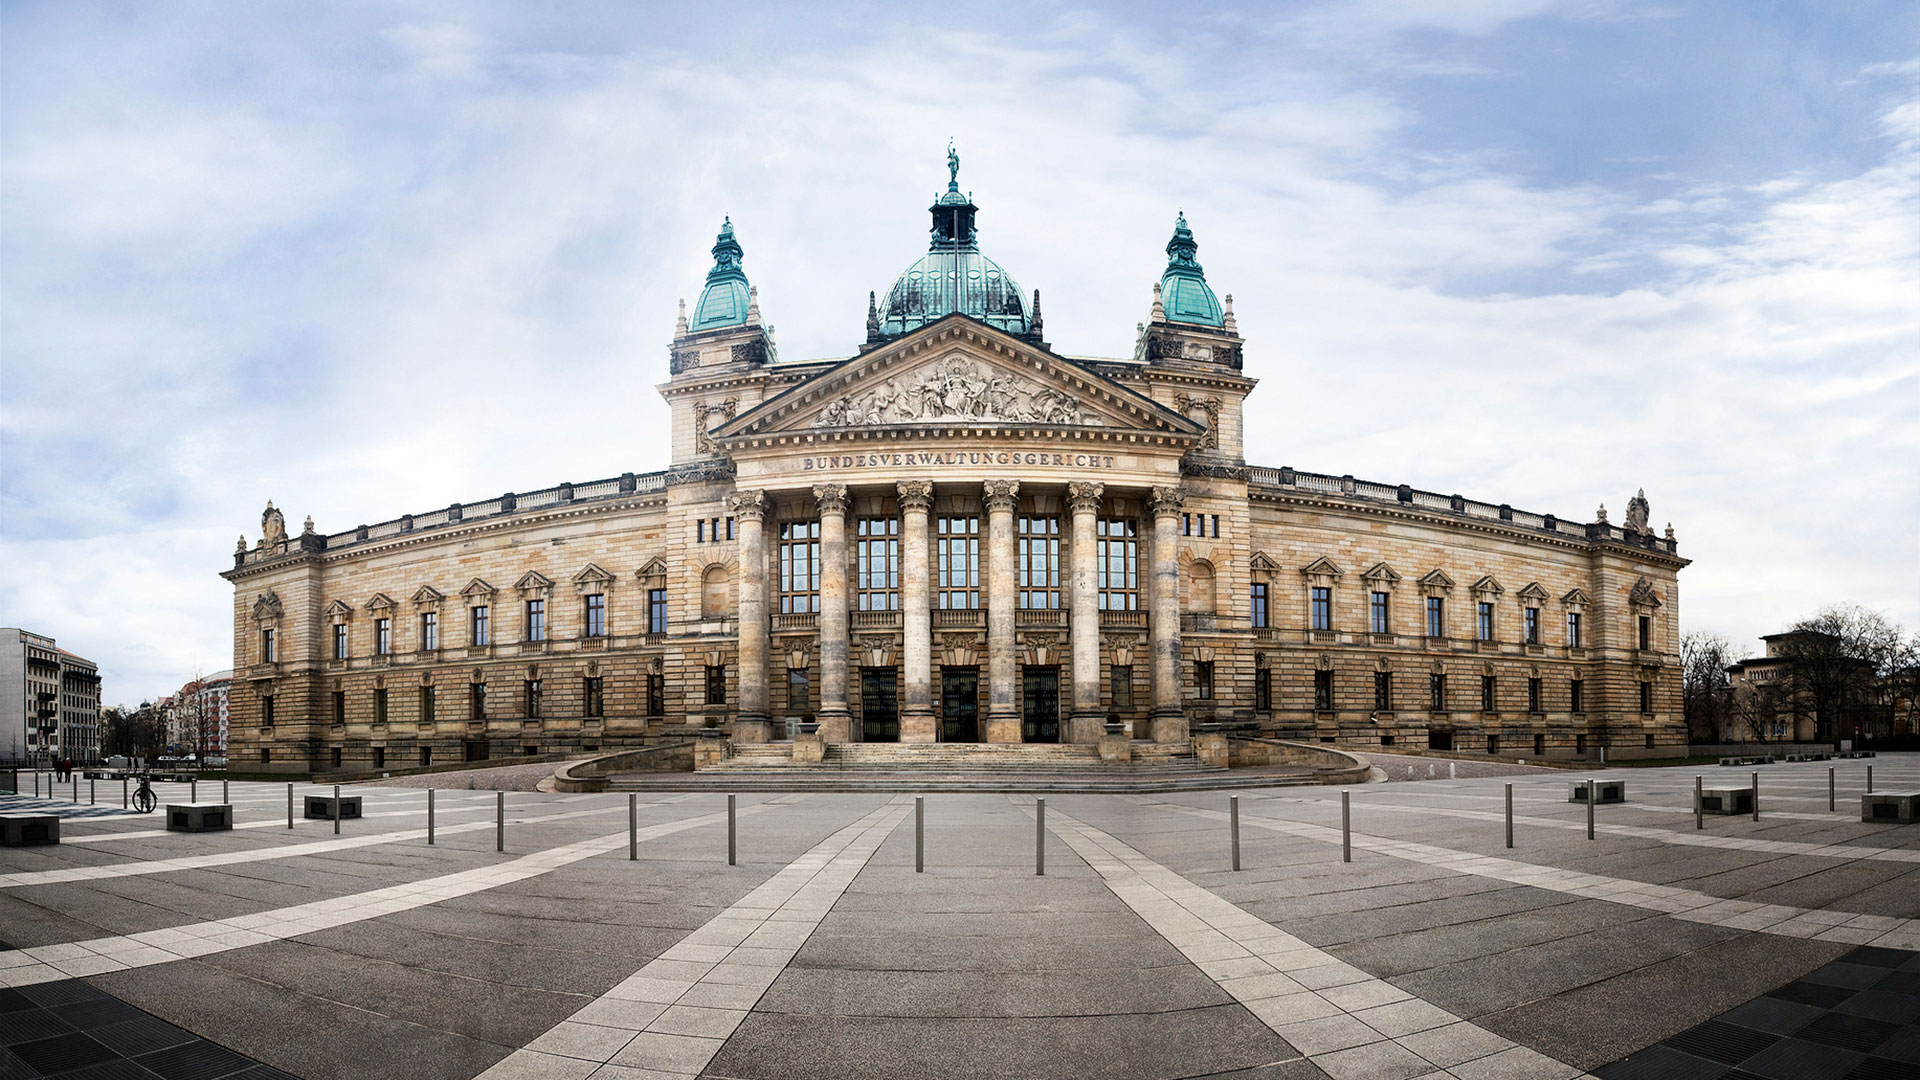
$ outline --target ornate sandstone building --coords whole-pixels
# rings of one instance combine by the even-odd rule
[[[617,748],[699,728],[726,730],[737,743],[787,739],[814,722],[827,741],[1098,742],[1110,722],[1135,739],[1183,743],[1197,725],[1220,723],[1308,741],[1546,755],[1663,753],[1686,743],[1679,705],[1676,542],[1651,531],[1644,496],[1633,499],[1624,524],[1578,523],[1451,495],[1244,462],[1244,405],[1252,390],[1232,309],[1207,285],[1186,220],[1178,220],[1133,357],[1098,359],[1062,356],[1045,342],[1039,301],[978,249],[975,204],[951,181],[933,205],[930,249],[869,305],[865,342],[850,359],[792,362],[778,358],[730,222],[722,227],[700,301],[678,319],[662,393],[673,409],[672,462],[666,469],[464,503],[328,535],[307,527],[292,537],[270,503],[259,542],[234,553],[233,758],[273,770],[357,770]]]

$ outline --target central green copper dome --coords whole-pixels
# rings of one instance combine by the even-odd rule
[[[1012,334],[1027,336],[1033,331],[1033,312],[1019,285],[1006,271],[979,251],[974,220],[978,209],[957,186],[958,157],[949,149],[950,184],[929,209],[932,219],[932,238],[929,251],[900,274],[886,294],[884,304],[877,312],[877,338],[895,338],[957,311]]]

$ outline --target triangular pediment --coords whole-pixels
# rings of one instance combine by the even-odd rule
[[[529,571],[519,579],[514,586],[517,591],[524,593],[551,589],[553,581],[537,571]]]
[[[423,585],[410,599],[416,605],[432,605],[437,604],[444,599],[444,595],[431,585]]]
[[[368,602],[366,606],[369,610],[378,611],[387,610],[395,607],[395,602],[386,592],[377,592]]]
[[[668,572],[668,566],[663,558],[656,556],[643,565],[637,572],[637,576],[641,578],[665,577]]]
[[[906,428],[956,429],[1017,426],[1138,430],[1167,436],[1202,437],[1204,426],[1080,364],[958,314],[841,363],[768,400],[716,428],[712,437],[723,444],[791,431]]]
[[[1361,576],[1370,583],[1392,585],[1397,583],[1401,580],[1401,576],[1387,564],[1383,561],[1377,563]]]
[[[614,580],[613,575],[591,561],[571,578],[574,583],[581,586],[603,584]]]
[[[1522,600],[1539,602],[1546,600],[1550,594],[1537,582],[1532,582],[1520,589],[1518,595]]]
[[[1322,576],[1336,578],[1343,576],[1345,571],[1327,557],[1321,556],[1300,570],[1301,574],[1309,577]]]
[[[1647,578],[1640,577],[1630,591],[1629,600],[1631,604],[1659,607],[1662,603],[1658,594]]]
[[[335,598],[324,609],[323,614],[331,618],[346,620],[352,617],[353,611],[352,607],[343,601]]]
[[[1587,605],[1591,603],[1589,597],[1582,589],[1575,587],[1561,597],[1560,601],[1563,605],[1572,606]]]
[[[495,593],[496,589],[483,579],[476,577],[461,589],[461,595],[470,599],[491,597]]]
[[[1454,581],[1442,570],[1436,568],[1419,579],[1419,584],[1430,589],[1451,589],[1454,585]]]
[[[1488,594],[1496,596],[1503,594],[1505,590],[1504,586],[1492,575],[1485,575],[1472,585],[1472,591],[1477,594]]]
[[[1258,573],[1271,573],[1279,569],[1279,564],[1269,555],[1263,551],[1255,551],[1249,560],[1251,569]]]
[[[270,591],[258,598],[252,609],[253,620],[260,621],[279,619],[283,613],[283,606],[276,593]]]

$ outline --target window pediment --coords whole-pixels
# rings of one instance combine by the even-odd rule
[[[387,594],[383,592],[378,592],[365,604],[368,610],[376,612],[385,613],[396,606],[396,602]]]
[[[322,613],[335,622],[350,620],[353,613],[352,607],[341,600],[335,599],[328,604]]]
[[[283,605],[276,593],[269,591],[258,598],[252,608],[252,617],[254,621],[259,622],[279,621],[283,614]]]
[[[488,602],[495,595],[496,589],[483,579],[477,577],[472,580],[461,590],[461,594],[469,604],[480,604]]]
[[[1520,600],[1527,603],[1539,604],[1548,599],[1549,595],[1543,587],[1537,582],[1532,582],[1522,588],[1517,595]]]
[[[1435,569],[1418,579],[1419,584],[1424,592],[1430,595],[1447,593],[1454,585],[1453,580],[1440,569]]]
[[[545,593],[553,587],[553,581],[537,571],[529,571],[516,582],[514,588],[522,594],[540,595]]]
[[[412,595],[411,602],[418,607],[435,607],[445,598],[443,594],[430,585],[424,585]]]
[[[1663,604],[1657,592],[1646,577],[1642,576],[1636,581],[1629,594],[1629,603],[1637,606],[1658,608]]]
[[[1329,558],[1323,556],[1318,558],[1300,570],[1301,575],[1310,578],[1322,578],[1336,580],[1344,576],[1345,571]]]
[[[1501,596],[1506,591],[1503,585],[1492,575],[1485,575],[1472,585],[1472,592],[1478,597],[1484,598]]]
[[[1390,590],[1400,582],[1401,576],[1385,562],[1378,562],[1361,576],[1374,587]]]
[[[572,577],[572,581],[582,593],[602,592],[609,588],[614,580],[614,576],[598,565],[590,562]]]
[[[1588,596],[1582,589],[1575,587],[1559,598],[1562,605],[1571,608],[1577,608],[1586,606],[1591,602]]]

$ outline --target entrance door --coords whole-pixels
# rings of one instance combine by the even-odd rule
[[[1030,743],[1059,743],[1059,679],[1057,667],[1023,667],[1023,741]]]
[[[861,676],[862,740],[868,742],[898,742],[900,737],[897,695],[897,678],[895,668],[862,668]]]
[[[977,721],[978,711],[978,668],[942,668],[942,700],[940,742],[975,742],[979,740]]]

